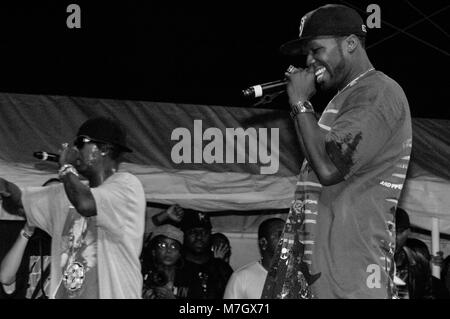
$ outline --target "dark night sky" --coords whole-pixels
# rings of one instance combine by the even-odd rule
[[[0,3],[0,58],[1,68],[0,91],[40,94],[50,94],[235,106],[247,107],[250,103],[240,98],[240,91],[247,86],[281,78],[289,63],[298,63],[280,55],[278,49],[282,43],[297,36],[299,20],[303,14],[327,2],[323,1],[296,1],[294,6],[279,2],[243,2],[234,4],[212,1],[205,5],[196,4],[192,1],[170,2],[158,6],[149,1],[120,1],[116,2],[96,1],[44,1]],[[369,55],[375,67],[395,79],[404,89],[409,100],[413,117],[450,118],[448,75],[450,56],[450,32],[449,28],[450,6],[447,1],[334,1],[354,5],[363,15],[368,4],[377,3],[381,8],[382,28],[370,29],[367,42]],[[81,5],[82,28],[69,30],[66,26],[66,7],[70,2]],[[281,98],[267,107],[286,107],[285,101]],[[327,101],[325,96],[323,101],[318,98],[316,103],[323,104]],[[408,35],[396,31],[405,28]]]

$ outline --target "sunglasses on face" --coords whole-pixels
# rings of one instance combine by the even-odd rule
[[[88,143],[105,144],[105,143],[91,138],[87,136],[81,135],[79,136],[77,136],[73,144],[74,144],[74,146],[80,150],[84,147],[84,145]]]

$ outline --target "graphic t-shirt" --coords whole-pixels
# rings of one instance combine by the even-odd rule
[[[97,248],[97,230],[94,218],[86,218],[77,213],[76,209],[70,206],[68,215],[63,230],[61,243],[62,247],[61,260],[61,267],[62,279],[55,295],[55,299],[71,299],[75,298],[92,299],[98,299],[99,295],[98,277]]]
[[[332,161],[344,177],[344,181],[330,186],[322,186],[306,158],[303,163],[297,184],[295,195],[277,251],[263,291],[263,298],[391,298],[393,293],[395,226],[394,215],[406,176],[412,144],[412,133],[409,106],[403,90],[395,81],[378,71],[371,71],[338,95],[328,104],[318,123],[325,135],[325,148]]]
[[[55,185],[44,187],[35,187],[25,188],[22,194],[22,199],[29,224],[43,229],[52,236],[51,260],[51,298],[141,298],[142,288],[142,278],[139,258],[142,246],[145,223],[145,194],[141,183],[136,177],[128,173],[116,173],[107,179],[102,185],[91,189],[97,208],[97,216],[83,217],[73,208],[68,199],[63,185]]]

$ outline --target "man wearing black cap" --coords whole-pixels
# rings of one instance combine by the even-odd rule
[[[367,31],[362,19],[356,11],[343,5],[326,5],[306,14],[301,20],[299,39],[287,43],[281,47],[282,53],[306,56],[306,69],[290,67],[286,73],[288,94],[300,146],[305,157],[300,173],[294,200],[277,251],[278,260],[274,262],[268,276],[263,293],[263,298],[391,298],[393,293],[393,259],[395,243],[394,214],[407,172],[412,141],[411,121],[408,103],[404,92],[396,82],[381,72],[374,69],[365,50],[365,36]],[[317,121],[310,99],[315,95],[316,90],[337,92]]]
[[[185,261],[184,265],[177,274],[175,283],[178,288],[178,297],[190,299],[222,299],[227,282],[233,271],[229,264],[218,258],[214,258],[211,249],[210,239],[212,226],[208,214],[193,210],[185,209],[183,218],[181,222],[181,228],[184,233],[184,257]]]
[[[99,298],[141,298],[142,280],[139,257],[142,247],[145,219],[145,197],[143,187],[137,178],[129,173],[117,172],[120,155],[124,152],[132,152],[125,144],[126,133],[119,123],[109,118],[100,117],[86,121],[80,128],[72,147],[64,143],[60,158],[59,177],[63,184],[43,188],[29,187],[22,190],[12,183],[0,178],[0,192],[6,212],[24,216],[30,225],[41,228],[52,236],[51,287],[51,298],[68,298],[72,299]],[[80,174],[88,180],[89,185],[80,181]]]

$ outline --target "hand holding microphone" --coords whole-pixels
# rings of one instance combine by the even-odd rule
[[[243,95],[248,98],[258,98],[270,93],[283,92],[287,90],[289,95],[289,83],[292,83],[293,86],[299,86],[300,91],[306,91],[300,95],[305,95],[309,98],[315,94],[315,76],[312,67],[305,69],[296,68],[291,65],[285,73],[285,79],[261,84],[250,87],[242,91]]]
[[[316,79],[314,71],[312,67],[306,69],[296,68],[291,65],[288,69],[285,74],[287,81],[287,90],[289,98],[290,105],[294,105],[300,101],[309,101],[312,96],[316,93],[315,81]]]
[[[52,162],[59,163],[61,166],[65,164],[75,164],[79,156],[79,152],[77,148],[73,146],[69,147],[68,143],[63,143],[59,154],[43,151],[38,151],[33,153],[33,156],[43,161],[47,161]]]

